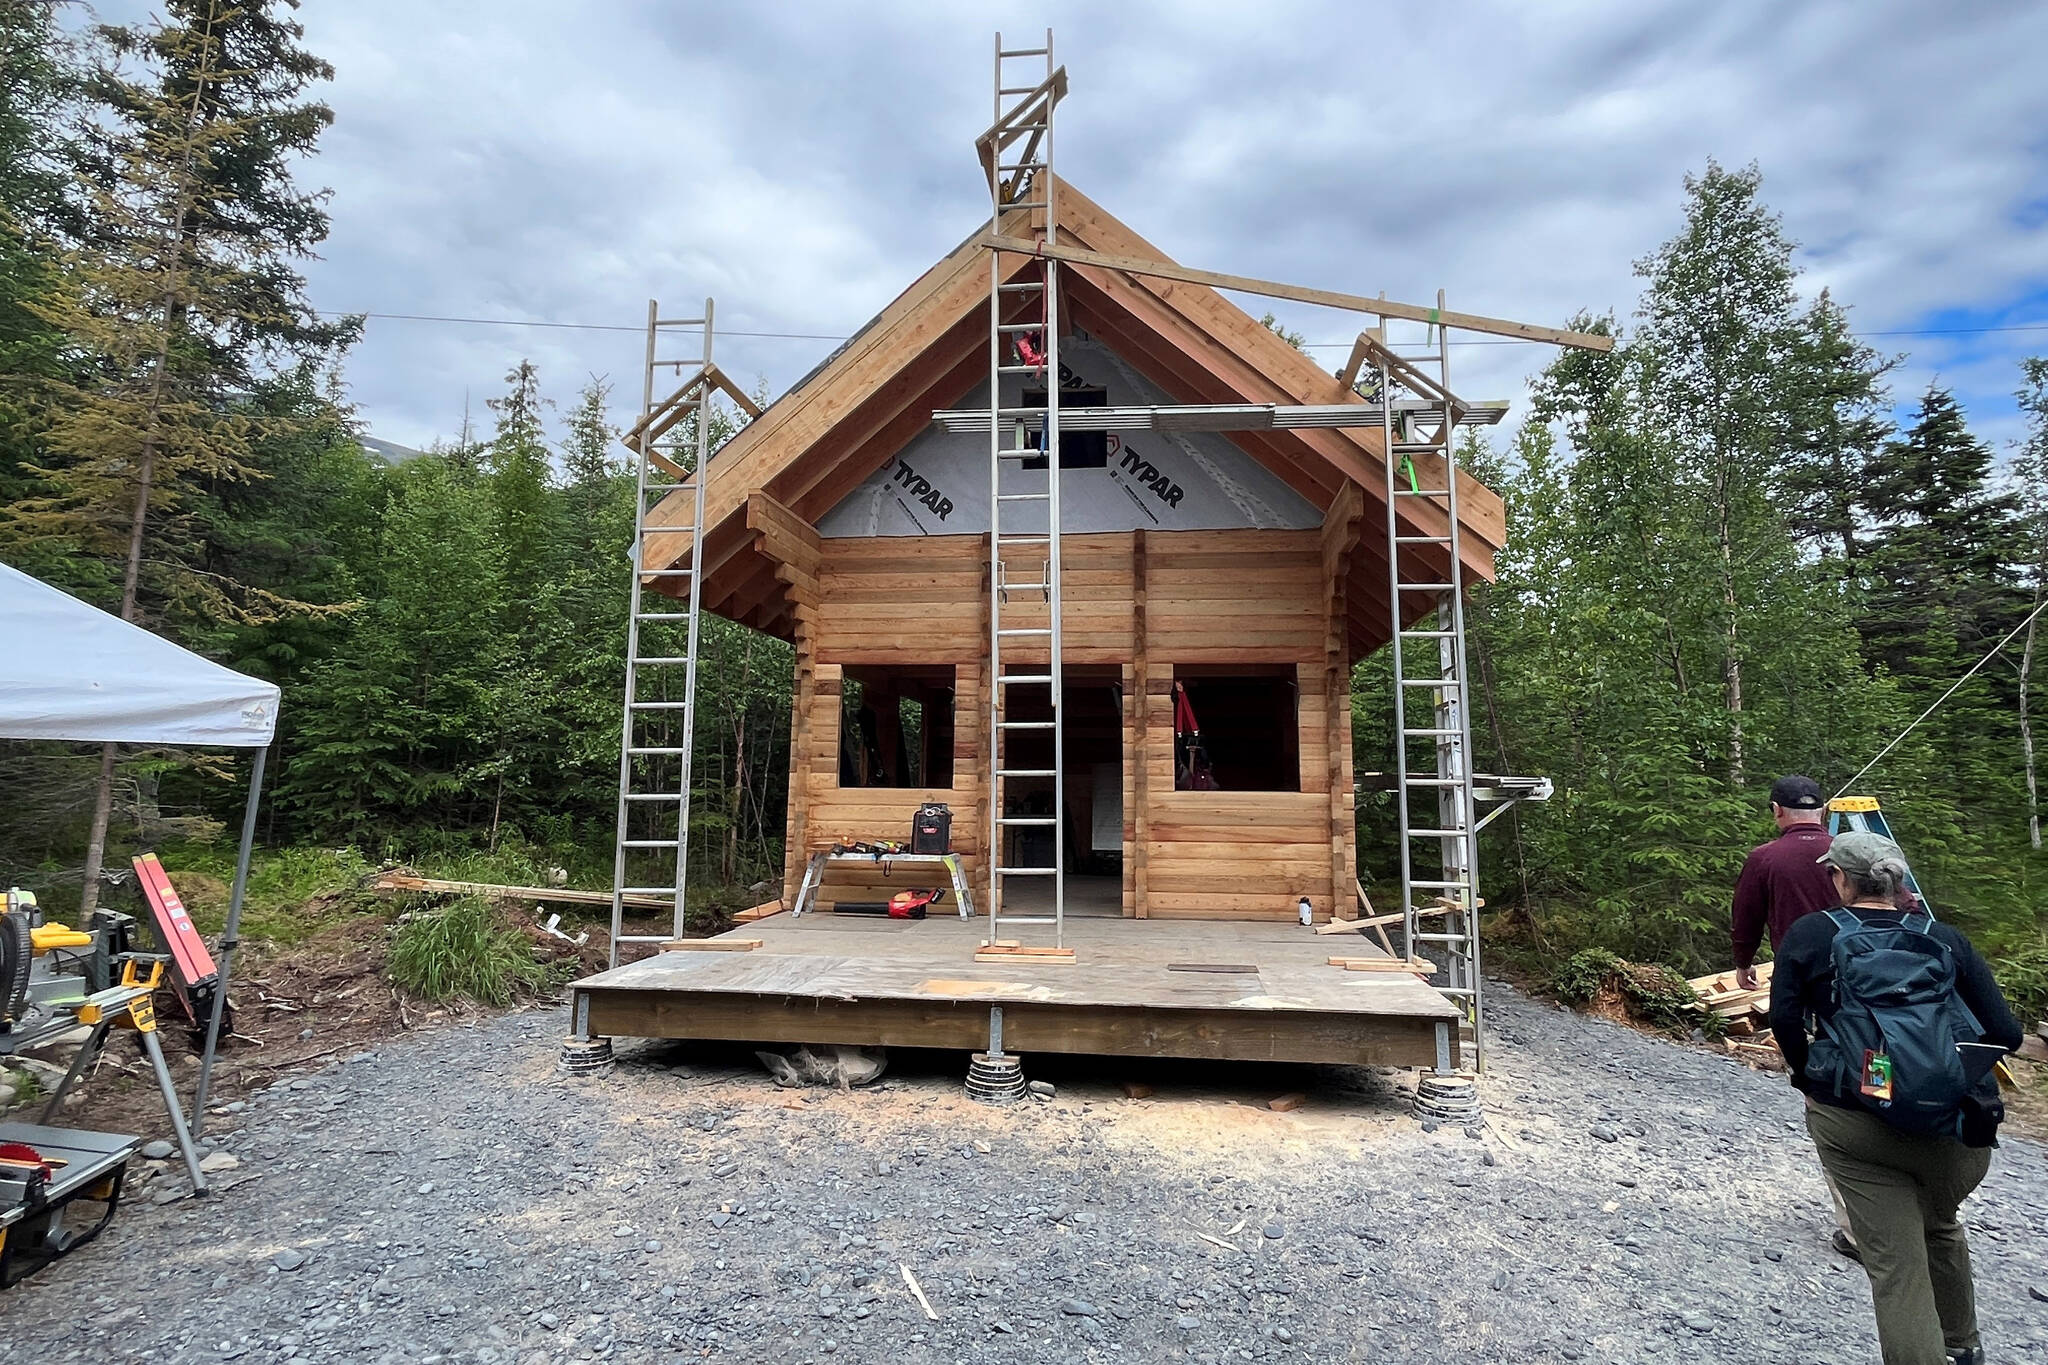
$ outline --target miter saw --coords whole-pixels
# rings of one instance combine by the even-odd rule
[[[196,1194],[207,1189],[158,1036],[151,995],[164,978],[165,958],[137,950],[138,924],[132,915],[96,910],[79,930],[47,920],[32,893],[10,888],[0,918],[0,1057],[24,1053],[84,1032],[67,1072],[44,1104],[38,1124],[0,1123],[0,1288],[90,1239],[112,1218],[129,1161],[140,1145],[139,1138],[47,1126],[69,1091],[100,1054],[109,1031],[118,1027],[134,1030],[156,1076]],[[102,1205],[97,1221],[83,1228],[67,1223],[66,1212],[80,1200]]]

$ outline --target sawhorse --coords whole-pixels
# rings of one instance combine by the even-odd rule
[[[943,867],[949,874],[959,916],[964,919],[973,917],[974,909],[958,854],[941,854],[842,852],[825,849],[813,852],[791,910],[792,918],[800,917],[807,911],[816,895],[828,866],[835,863],[861,863],[881,865],[886,876],[892,864]]]
[[[123,960],[121,982],[80,1001],[69,1016],[32,1037],[7,1040],[21,1051],[83,1025],[92,1030],[78,1049],[66,1073],[45,1104],[38,1122],[50,1125],[69,1090],[99,1056],[109,1031],[118,1024],[134,1029],[156,1076],[169,1118],[196,1195],[206,1195],[207,1186],[176,1089],[158,1039],[151,995],[163,977],[163,961],[153,961],[146,979],[137,975],[135,959]]]

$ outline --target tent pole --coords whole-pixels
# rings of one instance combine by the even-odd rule
[[[194,1138],[202,1132],[205,1119],[205,1109],[227,996],[233,955],[236,947],[268,750],[268,746],[255,750],[235,873],[226,923],[221,943],[220,959],[190,1127]]]

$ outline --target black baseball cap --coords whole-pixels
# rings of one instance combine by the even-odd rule
[[[1827,803],[1818,784],[1810,777],[1795,774],[1782,777],[1773,784],[1770,797],[1772,803],[1783,808],[1798,810],[1819,810]]]

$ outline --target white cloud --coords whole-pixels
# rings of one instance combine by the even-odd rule
[[[990,30],[1032,35],[1050,20],[1073,79],[1056,150],[1064,173],[1165,250],[1192,264],[1422,302],[1444,287],[1452,307],[1544,321],[1634,304],[1632,264],[1677,227],[1685,171],[1757,159],[1814,287],[1829,285],[1869,330],[1963,323],[2033,301],[2028,321],[2048,320],[2047,7],[1994,4],[1623,6],[1244,4],[562,4],[315,0],[302,11],[312,49],[334,62],[336,126],[308,178],[334,187],[334,236],[309,274],[321,307],[636,325],[651,294],[681,306],[712,293],[730,330],[837,333],[866,319],[977,224],[985,208],[969,141],[987,123]],[[414,444],[454,432],[466,389],[477,412],[513,360],[530,355],[562,400],[592,370],[611,374],[622,411],[639,388],[637,335],[375,322],[347,372],[366,419],[381,436]],[[2048,332],[1877,341],[1914,354],[1896,380],[1905,397],[1940,367],[1993,437],[2009,433],[2014,358],[2048,349]],[[720,354],[778,390],[802,374],[832,343],[727,336]],[[1539,348],[1476,345],[1459,351],[1460,387],[1476,395],[1513,394],[1548,354]],[[1313,340],[1343,339],[1356,319],[1282,307]]]

